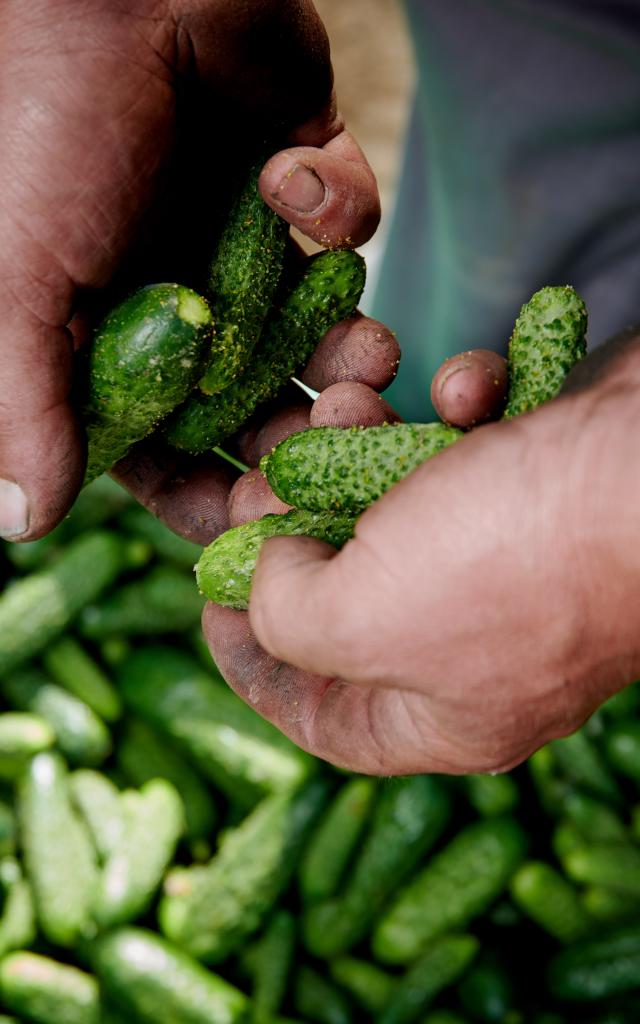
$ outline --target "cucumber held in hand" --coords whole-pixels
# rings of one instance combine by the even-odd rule
[[[254,570],[261,547],[266,539],[276,536],[310,536],[327,542],[340,549],[353,535],[355,516],[346,513],[324,512],[319,513],[295,510],[283,515],[268,515],[259,520],[244,524],[227,531],[205,549],[196,567],[196,576],[199,588],[208,599],[225,606],[237,609],[247,609]]]
[[[297,272],[297,279],[274,308],[265,325],[258,345],[247,370],[220,394],[211,397],[195,391],[163,428],[166,439],[175,447],[196,454],[210,450],[236,431],[260,405],[272,399],[293,374],[307,362],[322,337],[335,324],[353,314],[364,288],[365,266],[363,258],[353,251],[324,251],[306,260]]]
[[[587,312],[584,302],[570,286],[542,288],[523,306],[516,322],[509,346],[509,385],[508,402],[504,418],[509,418],[531,410],[557,396],[567,375],[576,363],[586,355]]]
[[[98,328],[87,353],[84,369],[86,380],[83,402],[83,414],[88,440],[88,461],[85,483],[100,475],[126,454],[131,446],[145,437],[189,394],[201,371],[203,351],[212,334],[212,314],[205,300],[190,289],[177,284],[156,284],[140,289],[113,310]]]
[[[261,460],[260,467],[275,494],[287,503],[299,508],[320,511],[332,509],[358,512],[370,505],[402,478],[425,461],[462,437],[462,431],[438,422],[424,424],[402,424],[385,426],[340,428],[322,427],[302,431],[285,439]]]

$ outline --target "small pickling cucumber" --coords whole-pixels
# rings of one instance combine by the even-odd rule
[[[249,365],[245,372],[219,394],[210,396],[194,392],[163,427],[164,436],[174,447],[196,454],[210,450],[236,431],[261,405],[275,397],[291,376],[306,363],[322,337],[335,324],[353,314],[364,288],[365,267],[363,258],[354,251],[325,251],[309,258],[296,273],[269,316]]]
[[[0,890],[2,894],[2,910],[0,914],[0,959],[12,950],[27,948],[35,941],[37,930],[34,905],[30,886],[23,874],[20,864],[13,857],[5,857],[0,862]]]
[[[199,589],[210,600],[228,607],[247,610],[252,579],[261,546],[267,538],[278,536],[312,536],[340,548],[353,536],[355,517],[351,513],[322,512],[318,513],[299,510],[294,510],[284,515],[267,515],[259,520],[240,525],[225,532],[205,549],[196,567],[196,577]]]
[[[94,968],[103,987],[116,1004],[142,1024],[239,1024],[249,1024],[249,1004],[246,996],[230,984],[190,958],[186,953],[151,932],[137,928],[122,928],[111,932],[99,940],[93,952]]]
[[[89,769],[78,769],[69,776],[69,783],[72,800],[83,817],[90,833],[100,862],[106,861],[120,843],[124,827],[124,811],[120,797],[120,792],[113,782],[103,774]]]
[[[46,570],[19,579],[0,596],[0,677],[38,654],[49,642],[63,631],[87,603],[93,600],[116,579],[127,566],[128,550],[120,538],[112,533],[96,531],[75,539]]]
[[[561,772],[567,780],[612,804],[619,804],[621,800],[621,792],[618,784],[596,744],[589,737],[583,728],[571,735],[561,739],[552,741],[548,746]]]
[[[461,438],[464,434],[457,429],[438,422],[425,424],[398,424],[365,428],[357,427],[345,428],[318,427],[299,432],[285,439],[261,460],[260,467],[275,494],[288,504],[313,511],[334,510],[360,512],[422,463]]]
[[[172,532],[163,522],[139,505],[135,505],[125,509],[119,517],[119,523],[126,532],[138,537],[149,543],[158,557],[179,569],[191,572],[201,552],[201,546],[194,543]]]
[[[509,346],[509,379],[508,402],[504,417],[509,418],[531,410],[557,396],[567,375],[574,365],[586,355],[587,312],[584,302],[571,286],[543,287],[523,306],[516,322]]]
[[[246,938],[257,930],[293,874],[301,847],[326,798],[325,785],[313,782],[295,794],[280,794],[266,798],[238,827],[227,832],[216,855],[207,865],[175,869],[166,877],[164,897],[159,907],[159,921],[165,935],[190,954],[208,963],[219,963],[236,950]]]
[[[322,1024],[352,1024],[353,1014],[350,1006],[346,998],[339,989],[320,973],[309,966],[303,965],[296,970],[293,987],[293,1003],[296,1011],[305,1019]]]
[[[123,828],[120,836],[100,873],[93,902],[93,917],[101,928],[109,928],[128,923],[146,911],[172,859],[178,842],[184,830],[184,811],[178,792],[165,779],[154,779],[144,785],[140,791],[130,790],[122,794],[123,812]]]
[[[82,396],[82,414],[88,438],[88,458],[85,482],[93,480],[126,454],[131,446],[145,437],[187,396],[197,381],[202,368],[203,356],[212,334],[212,314],[205,300],[190,289],[176,283],[145,286],[126,299],[107,316],[81,355],[84,389]]]
[[[408,963],[437,937],[450,930],[466,927],[471,920],[484,912],[504,889],[522,860],[527,846],[526,836],[515,819],[506,817],[479,821],[460,830],[447,846],[433,857],[428,863],[400,893],[381,919],[373,934],[374,954],[385,963]]]
[[[344,955],[331,961],[329,967],[332,979],[353,998],[355,1002],[372,1016],[381,1012],[388,1004],[398,982],[397,978],[373,963]]]
[[[640,850],[630,842],[624,842],[582,844],[569,851],[563,859],[563,866],[567,874],[577,883],[603,886],[626,895],[632,899],[640,899]]]
[[[519,868],[511,882],[511,893],[514,900],[524,913],[547,932],[563,943],[570,943],[585,937],[593,932],[594,922],[585,909],[577,889],[558,872],[549,865],[541,861],[527,861]]]
[[[389,1003],[377,1018],[378,1024],[416,1024],[422,1013],[439,993],[454,983],[465,971],[480,949],[480,942],[473,935],[451,934],[436,939],[411,966],[399,981],[392,994]]]
[[[94,852],[88,831],[71,803],[66,766],[58,753],[43,753],[34,758],[20,785],[18,795],[18,816],[25,867],[32,890],[41,931],[51,943],[70,948],[82,937],[91,932],[90,911],[97,870]]]
[[[618,925],[640,919],[640,898],[631,898],[628,894],[598,885],[592,885],[583,890],[582,897],[582,906],[591,919],[605,925]]]
[[[77,968],[40,955],[21,951],[9,955],[0,962],[0,1000],[4,1008],[21,1015],[35,1024],[101,1024],[102,1020],[98,984],[95,978]]]
[[[519,802],[520,796],[518,785],[510,774],[491,775],[479,774],[462,777],[461,783],[469,802],[479,815],[483,817],[495,817],[514,811]]]
[[[574,1002],[586,1002],[637,989],[640,975],[640,927],[637,923],[619,929],[604,936],[573,945],[557,954],[550,963],[547,978],[550,991],[559,999]]]
[[[187,630],[200,622],[204,602],[193,584],[193,577],[171,566],[157,565],[145,575],[130,582],[108,595],[99,603],[85,605],[79,618],[78,628],[83,636],[92,640],[101,640],[110,636],[150,636]]]
[[[52,747],[55,742],[55,733],[48,721],[38,715],[25,712],[5,712],[0,715],[0,779],[10,781],[16,780],[33,756]]]
[[[66,635],[46,650],[43,655],[43,664],[54,681],[88,705],[94,712],[111,723],[119,718],[121,711],[121,701],[118,694],[110,680],[99,665],[72,635]]]
[[[566,818],[578,828],[586,841],[593,842],[626,842],[629,837],[628,830],[618,813],[604,802],[580,791],[573,791],[568,793],[564,801],[563,808]]]
[[[272,1024],[274,1017],[280,1010],[285,998],[289,976],[294,959],[296,936],[296,922],[294,916],[286,910],[280,910],[274,914],[257,945],[253,947],[252,994],[252,1024]]]
[[[260,335],[267,314],[272,304],[282,272],[286,242],[290,227],[263,200],[258,189],[258,180],[264,161],[260,160],[250,171],[232,205],[212,259],[208,285],[215,328],[205,372],[199,383],[199,389],[207,395],[221,391],[243,372]]]

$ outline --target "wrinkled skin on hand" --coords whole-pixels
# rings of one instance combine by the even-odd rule
[[[2,369],[0,412],[0,535],[27,541],[48,532],[67,511],[79,488],[84,470],[83,437],[70,403],[73,349],[93,321],[124,291],[149,280],[191,280],[206,264],[212,243],[206,229],[224,209],[237,171],[268,135],[281,150],[266,166],[260,182],[264,198],[290,222],[326,245],[359,244],[372,235],[380,215],[376,185],[362,153],[335,111],[327,37],[310,0],[251,0],[242,4],[206,0],[4,0],[0,8],[0,346]],[[129,462],[122,475],[129,487],[151,502],[159,475],[178,497],[209,481],[211,494],[192,523],[192,534],[205,542],[223,527],[229,473],[216,462],[198,463],[193,486],[189,469],[164,452],[145,452],[135,470]]]
[[[265,544],[258,563],[248,615],[209,604],[204,615],[204,629],[216,661],[233,689],[304,748],[340,766],[367,773],[388,775],[427,772],[465,773],[508,770],[550,739],[574,732],[605,698],[640,675],[640,562],[637,519],[636,393],[640,379],[640,337],[637,332],[612,345],[612,361],[601,350],[573,372],[565,395],[525,417],[480,427],[403,480],[360,517],[355,538],[339,553],[315,539],[277,537]],[[495,412],[495,394],[478,384],[482,353],[460,356],[453,390],[450,365],[435,378],[434,399],[441,417],[455,423],[458,412],[479,422]],[[272,510],[267,487],[261,483],[263,510]],[[234,520],[242,519],[242,504],[236,501]],[[254,500],[252,517],[261,510]]]

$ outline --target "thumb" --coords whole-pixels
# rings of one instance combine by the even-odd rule
[[[72,288],[64,273],[56,269],[53,260],[29,243],[21,243],[14,230],[2,231],[5,256],[0,262],[0,354],[2,361],[2,389],[0,397],[0,537],[13,540],[30,540],[43,535],[55,526],[72,503],[82,480],[84,460],[79,428],[68,402],[72,374],[73,350],[72,338],[65,325],[70,318]]]
[[[326,543],[307,537],[280,537],[271,539],[263,545],[254,575],[249,612],[251,625],[261,647],[274,657],[311,673],[357,681],[364,675],[361,655],[364,645],[359,638],[361,624],[358,620],[358,610],[364,603],[358,596],[358,582],[363,576],[356,566],[361,554],[356,540],[349,541],[340,553]]]

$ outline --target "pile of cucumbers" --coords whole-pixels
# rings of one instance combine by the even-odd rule
[[[382,780],[344,774],[303,753],[227,690],[203,643],[198,623],[203,601],[193,584],[192,567],[200,549],[174,536],[104,476],[85,489],[70,516],[45,540],[1,549],[9,584],[0,597],[0,1020],[4,1024],[281,1024],[288,1022],[407,1024],[636,1024],[640,1016],[640,686],[633,685],[608,702],[578,734],[549,744],[509,776],[428,777]]]

